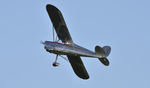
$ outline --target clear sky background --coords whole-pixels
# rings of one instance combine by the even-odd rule
[[[150,0],[0,0],[0,66],[0,88],[150,88]],[[69,63],[61,58],[57,61],[62,65],[56,68],[52,66],[56,56],[45,51],[42,44],[40,44],[40,40],[52,40],[52,24],[50,20],[46,11],[46,4],[52,4],[61,10],[66,22],[71,35],[75,43],[80,45],[93,51],[95,46],[98,45],[102,46],[106,45],[110,45],[112,48],[112,52],[108,58],[110,61],[110,65],[111,66],[107,67],[101,64],[98,59],[94,58],[82,58],[86,68],[91,78],[87,80],[82,80],[75,75]]]

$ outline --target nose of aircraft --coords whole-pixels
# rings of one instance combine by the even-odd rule
[[[44,44],[44,48],[47,50],[53,50],[54,46],[53,44],[45,41],[45,42],[41,44]]]

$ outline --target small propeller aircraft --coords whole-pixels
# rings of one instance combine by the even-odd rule
[[[89,77],[89,76],[82,61],[80,57],[89,57],[98,58],[100,62],[106,66],[110,65],[109,64],[109,62],[107,58],[105,57],[108,57],[110,53],[111,49],[111,47],[110,46],[106,46],[102,47],[98,46],[95,47],[95,52],[89,50],[78,45],[74,43],[71,37],[66,24],[62,15],[59,9],[58,10],[55,6],[48,4],[46,7],[47,11],[52,22],[53,28],[53,41],[49,41],[41,42],[46,50],[46,51],[51,53],[56,54],[56,59],[54,63],[53,62],[53,66],[57,66],[60,64],[58,63],[57,62],[58,56],[65,55],[68,57],[68,61],[69,61],[74,71],[77,76],[83,79],[88,79]],[[55,30],[57,35],[55,40],[54,30]],[[60,39],[63,42],[59,42]],[[58,40],[57,38],[58,35]]]

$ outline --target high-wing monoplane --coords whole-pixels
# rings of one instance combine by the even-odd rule
[[[87,72],[83,63],[81,59],[81,57],[87,57],[98,58],[99,61],[106,66],[110,65],[109,64],[109,62],[107,58],[109,55],[111,50],[110,46],[106,46],[102,47],[98,46],[95,47],[95,52],[89,50],[78,45],[74,43],[71,37],[66,24],[61,12],[59,12],[61,11],[54,6],[49,4],[46,7],[47,11],[52,23],[53,27],[53,41],[46,41],[41,43],[44,44],[44,49],[45,47],[46,51],[51,53],[56,54],[56,59],[54,63],[53,62],[53,66],[58,66],[59,64],[57,62],[58,56],[66,55],[74,71],[77,76],[83,79],[88,79],[89,77],[88,72]],[[55,35],[54,31],[55,29],[58,39],[56,38],[55,40]],[[61,42],[58,41],[61,40]]]

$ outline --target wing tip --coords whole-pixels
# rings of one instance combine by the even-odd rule
[[[76,75],[79,77],[85,80],[89,79],[89,75],[85,76],[80,76]]]
[[[54,5],[48,4],[46,6],[47,11],[53,9],[57,9],[58,10]]]
[[[48,8],[52,6],[55,7],[53,5],[49,4],[48,5],[47,3],[46,8]]]
[[[87,72],[83,73],[79,72],[74,70],[74,73],[80,78],[85,80],[89,79],[89,76]]]
[[[73,66],[74,73],[80,78],[85,80],[89,79],[89,75],[88,75],[87,71],[83,71],[85,72],[75,70]]]

